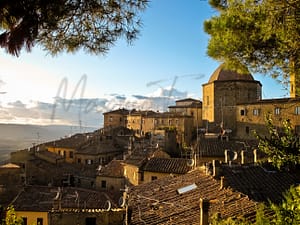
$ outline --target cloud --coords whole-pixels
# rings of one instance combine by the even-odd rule
[[[49,103],[37,101],[32,101],[27,104],[19,101],[8,103],[6,107],[2,106],[0,116],[0,123],[20,123],[41,124],[46,125],[53,124],[81,126],[94,127],[98,128],[103,126],[103,113],[120,108],[162,111],[166,111],[170,105],[174,105],[176,100],[188,97],[187,92],[182,92],[173,88],[160,88],[160,89],[147,95],[135,95],[127,96],[120,94],[113,94],[107,95],[101,98],[64,99],[59,97],[55,99],[54,103]]]

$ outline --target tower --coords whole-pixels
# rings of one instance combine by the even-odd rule
[[[244,103],[256,101],[261,99],[261,90],[262,84],[258,81],[254,80],[253,76],[249,73],[241,74],[237,72],[225,69],[224,63],[216,69],[209,79],[208,83],[202,85],[203,87],[203,101],[202,114],[203,122],[206,123],[206,129],[210,132],[217,132],[221,129],[231,129],[234,133],[236,126],[236,105],[239,103]]]

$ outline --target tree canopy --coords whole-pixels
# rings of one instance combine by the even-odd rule
[[[300,164],[300,140],[298,136],[292,128],[291,123],[287,120],[282,121],[282,127],[283,128],[279,129],[274,125],[270,115],[267,115],[266,122],[267,120],[267,127],[269,134],[267,138],[256,133],[255,134],[259,142],[258,148],[268,156],[272,164],[279,169],[293,169]]]
[[[96,54],[106,53],[109,49],[118,39],[123,37],[130,43],[138,36],[141,25],[140,13],[148,6],[148,0],[50,0],[25,0],[21,1],[3,0],[0,3],[0,46],[13,55],[18,56],[24,47],[29,52],[34,45],[38,44],[42,46],[52,54],[56,54],[63,51],[72,52],[82,49],[89,53]]]
[[[253,72],[257,72],[270,75],[274,78],[279,79],[286,84],[292,73],[300,76],[300,0],[245,0],[241,1],[231,0],[210,0],[211,6],[215,8],[219,13],[215,16],[204,22],[204,29],[210,36],[209,43],[207,49],[207,54],[213,58],[225,63],[229,69],[242,70],[243,68],[239,66],[241,64],[247,67]]]

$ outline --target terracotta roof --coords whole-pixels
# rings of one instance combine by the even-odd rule
[[[103,113],[103,115],[108,114],[118,114],[127,115],[130,111],[126,109],[122,108],[123,109],[119,109],[110,111]]]
[[[188,105],[181,105],[169,106],[167,107],[171,109],[176,108],[192,108],[201,109],[202,107],[202,103],[192,103]]]
[[[208,82],[209,83],[216,81],[230,81],[234,80],[245,81],[254,81],[254,80],[253,76],[249,73],[245,74],[241,74],[230,70],[224,69],[224,64],[221,64],[213,73],[210,78]]]
[[[280,98],[268,99],[264,99],[251,102],[243,103],[239,103],[236,105],[243,105],[248,104],[246,105],[253,104],[251,105],[260,104],[272,104],[276,103],[280,104],[285,103],[300,103],[300,99],[299,97],[297,98]]]
[[[189,102],[191,101],[199,103],[202,101],[196,99],[190,98],[184,98],[186,99],[182,99],[175,101],[178,102]]]
[[[95,155],[107,153],[112,152],[122,152],[122,148],[119,146],[114,144],[112,140],[108,141],[100,141],[87,143],[87,144],[78,148],[76,154],[84,154]]]
[[[188,159],[178,158],[150,158],[143,168],[143,171],[154,172],[165,173],[184,174],[191,170],[191,168],[192,167],[188,166],[189,161]]]
[[[92,133],[82,133],[84,134],[79,133],[81,134],[76,134],[70,137],[64,138],[49,142],[45,143],[45,146],[57,147],[70,148],[74,149],[78,147],[82,144],[87,141],[89,136],[92,136]]]
[[[116,177],[120,178],[124,177],[124,170],[123,161],[119,160],[112,160],[111,162],[106,165],[102,167],[100,171],[98,171],[97,176],[112,177]]]
[[[143,148],[136,148],[132,151],[131,155],[128,156],[126,160],[124,160],[124,163],[134,165],[138,167],[141,167],[146,161],[146,160],[154,155],[156,151],[159,151],[159,149],[152,147],[147,147]]]
[[[229,140],[229,141],[211,138],[212,139],[206,138],[201,138],[200,140],[200,144],[199,146],[200,150],[199,154],[203,156],[214,157],[222,157],[224,156],[224,152],[226,149],[239,152],[242,150],[246,150],[244,144],[236,140]],[[255,141],[249,141],[245,144],[249,145],[249,148],[253,148],[257,146],[257,142]]]
[[[186,174],[175,177],[167,177],[148,183],[133,187],[129,190],[129,204],[132,208],[133,212],[132,213],[131,224],[135,225],[144,224],[150,225],[153,224],[175,224],[190,225],[199,224],[200,216],[200,211],[199,202],[200,198],[204,198],[210,200],[209,214],[210,216],[218,212],[221,218],[226,218],[236,216],[244,216],[249,219],[253,220],[255,218],[256,202],[249,200],[247,196],[229,189],[225,188],[220,189],[220,183],[215,180],[211,176],[205,175],[198,170],[195,170]],[[195,188],[179,195],[178,189],[189,186],[190,185]]]
[[[256,201],[262,201],[267,202],[269,199],[273,202],[278,202],[282,200],[282,193],[288,190],[291,185],[300,184],[300,176],[294,173],[290,173],[279,171],[267,169],[261,166],[247,165],[236,165],[230,166],[222,164],[221,174],[226,178],[226,184],[234,189],[247,195],[252,199]]]
[[[26,186],[19,194],[16,198],[12,203],[16,211],[41,211],[45,212],[49,211],[53,209],[55,204],[55,199],[60,199],[61,205],[61,209],[85,209],[106,209],[107,200],[111,201],[112,208],[117,208],[117,204],[113,202],[109,196],[103,192],[98,191],[79,188],[67,187],[61,188],[57,187],[39,186]]]

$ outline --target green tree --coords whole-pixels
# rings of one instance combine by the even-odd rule
[[[23,223],[23,222],[22,218],[18,217],[17,216],[13,206],[9,206],[7,209],[6,213],[5,222],[3,225],[22,225]]]
[[[219,14],[204,22],[204,29],[211,37],[207,49],[207,54],[213,58],[224,62],[229,69],[234,69],[243,72],[245,67],[249,68],[251,72],[257,72],[270,75],[275,78],[286,84],[291,76],[295,76],[300,79],[300,0],[246,0],[242,1],[230,0],[210,0],[211,6],[218,10]],[[300,95],[300,90],[296,90],[299,97]]]
[[[292,169],[299,165],[300,165],[300,139],[293,129],[288,119],[282,122],[282,128],[276,128],[274,125],[269,113],[266,118],[267,126],[269,134],[268,137],[262,136],[255,132],[255,135],[259,141],[258,149],[265,153],[271,161],[273,165],[279,169]]]
[[[41,45],[52,54],[56,54],[63,51],[72,52],[82,49],[89,53],[96,54],[101,54],[106,53],[109,49],[118,39],[123,37],[130,43],[137,38],[141,26],[140,13],[148,6],[148,0],[76,0],[72,1],[68,0],[25,0],[21,1],[3,0],[0,3],[0,46],[13,55],[18,56],[24,47],[29,52],[35,44]]]
[[[300,186],[292,186],[284,195],[284,199],[281,204],[277,204],[271,203],[267,206],[262,204],[258,207],[256,215],[256,220],[253,224],[245,219],[247,218],[236,218],[220,219],[216,214],[212,219],[212,225],[248,225],[252,224],[259,225],[300,225]]]

